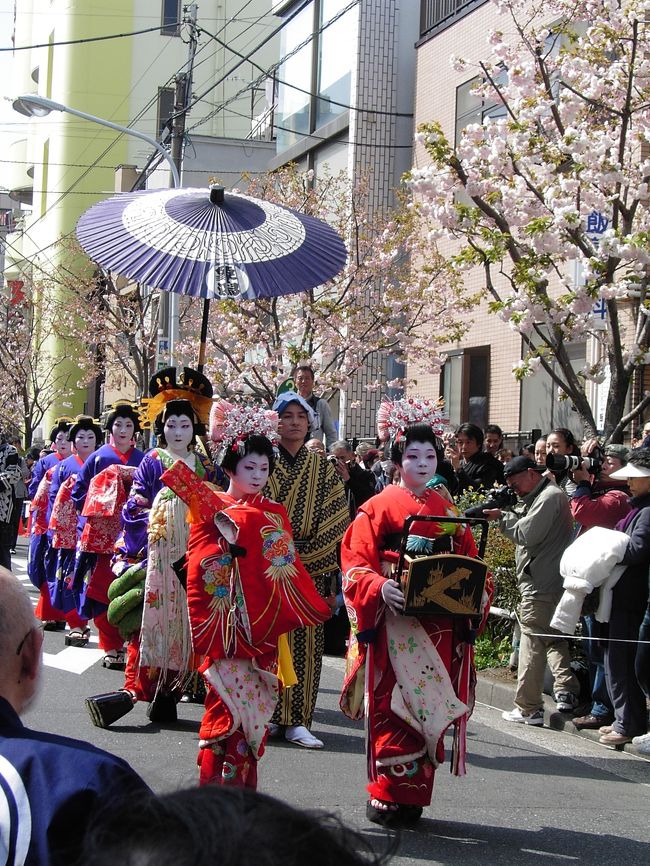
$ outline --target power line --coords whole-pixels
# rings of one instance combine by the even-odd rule
[[[385,116],[413,118],[413,113],[408,113],[394,112],[378,109],[362,108],[337,101],[313,91],[305,89],[295,84],[290,83],[274,75],[274,80],[287,87],[309,96],[322,100],[326,100],[330,104],[361,113],[367,113]],[[231,46],[219,39],[204,28],[200,27],[198,29],[214,40],[220,45],[245,61],[250,62],[250,64],[261,72],[267,77],[269,76],[269,71],[240,53]],[[284,57],[280,62],[284,62]]]
[[[219,111],[238,99],[243,94],[248,92],[274,73],[284,62],[296,54],[312,41],[316,35],[322,33],[354,7],[358,4],[358,0],[353,0],[328,21],[324,23],[306,38],[261,75],[221,104],[221,106],[210,113],[189,128],[188,132],[206,122],[216,115]],[[245,62],[249,61],[251,56],[271,38],[281,31],[295,17],[302,11],[304,7],[300,7],[284,19],[281,25],[277,28],[256,48],[232,67],[227,74],[209,88],[205,92],[195,99],[194,105],[214,89]]]
[[[313,133],[299,133],[295,130],[280,125],[274,122],[272,128],[298,135],[303,139],[315,139],[319,141],[326,141],[335,144],[344,144],[366,149],[412,149],[412,144],[401,145],[384,143],[366,143],[358,141],[347,140],[330,136],[320,136]],[[246,119],[248,116],[231,108],[227,107],[227,111],[240,117]],[[247,143],[256,139],[245,139]]]
[[[0,52],[10,52],[37,49],[89,43],[124,38],[151,32],[158,31],[163,35],[173,36],[170,34],[165,34],[163,31],[168,28],[178,27],[182,24],[181,20],[164,25],[160,24],[158,26],[131,32],[102,36],[48,43],[44,43],[25,46],[20,46],[0,47]]]

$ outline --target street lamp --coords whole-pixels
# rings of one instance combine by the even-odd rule
[[[174,188],[180,187],[180,178],[178,169],[170,153],[153,137],[129,127],[125,127],[103,118],[92,115],[42,96],[34,95],[23,95],[16,98],[12,103],[14,110],[28,117],[45,117],[52,111],[62,111],[140,139],[146,142],[156,149],[167,162],[171,172]],[[172,293],[169,301],[170,359],[173,363],[178,330],[178,296]]]
[[[173,186],[176,188],[180,186],[180,177],[175,162],[165,148],[153,137],[129,127],[125,127],[103,118],[98,117],[38,95],[24,95],[16,98],[12,103],[14,110],[28,117],[45,117],[52,111],[62,111],[140,139],[146,142],[156,149],[169,165],[173,180]]]

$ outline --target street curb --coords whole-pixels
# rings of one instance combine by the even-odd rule
[[[476,700],[487,705],[503,711],[511,710],[514,705],[515,684],[494,679],[478,671],[476,689]],[[555,708],[555,703],[549,695],[543,695],[544,705],[544,723],[545,727],[574,735],[598,743],[600,734],[597,730],[578,729],[573,725],[571,716],[567,714],[558,712]],[[650,755],[641,752],[630,743],[614,749],[606,747],[608,751],[624,751],[634,756],[650,762]],[[579,708],[580,713],[588,712],[588,708]]]

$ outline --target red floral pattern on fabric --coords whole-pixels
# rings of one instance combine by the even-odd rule
[[[53,531],[52,542],[52,547],[56,549],[75,549],[77,541],[77,529],[78,517],[74,501],[70,497],[77,478],[76,474],[71,474],[60,486],[52,509],[49,528]]]
[[[113,548],[121,527],[121,511],[127,497],[136,468],[115,463],[94,476],[90,483],[82,514],[88,518],[81,537],[80,546],[82,551],[103,554],[113,553]]]

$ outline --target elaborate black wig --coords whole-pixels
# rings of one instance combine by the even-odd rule
[[[409,444],[413,442],[426,443],[432,444],[436,452],[436,456],[439,464],[444,460],[444,449],[440,440],[439,440],[431,426],[425,423],[418,423],[407,427],[402,437],[396,440],[391,443],[390,458],[394,464],[401,466],[404,451]]]
[[[235,472],[238,464],[244,457],[250,454],[256,454],[269,457],[269,475],[273,472],[276,456],[274,448],[270,440],[265,436],[257,434],[250,434],[228,446],[223,456],[220,461],[221,468],[225,471]]]

